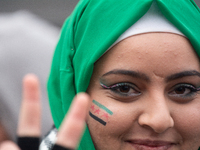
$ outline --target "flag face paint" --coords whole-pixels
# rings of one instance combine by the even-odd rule
[[[105,126],[106,124],[106,122],[98,117],[94,115],[90,112],[89,111],[89,115],[94,119],[100,123]]]
[[[89,114],[92,118],[100,123],[105,126],[107,123],[111,115],[113,115],[113,112],[103,105],[98,102],[94,100],[91,102],[93,103],[90,108]]]

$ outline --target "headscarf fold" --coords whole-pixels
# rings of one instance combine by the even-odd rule
[[[93,69],[94,64],[104,53],[118,38],[123,33],[143,16],[149,9],[154,0],[100,0],[80,0],[80,1],[75,9],[65,22],[62,29],[60,39],[56,48],[52,64],[52,67],[48,83],[48,91],[51,110],[55,125],[58,129],[69,108],[73,98],[77,93],[86,91],[89,84]],[[200,10],[192,0],[155,0],[163,15],[187,37],[190,41],[198,55],[200,56]],[[93,150],[95,149],[92,142],[88,128],[87,126],[78,150]]]

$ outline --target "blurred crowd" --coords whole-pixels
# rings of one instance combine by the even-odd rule
[[[25,74],[30,73],[34,73],[39,77],[41,85],[42,113],[42,129],[44,136],[53,124],[50,111],[49,106],[46,89],[46,84],[48,77],[50,67],[53,53],[58,39],[59,33],[60,28],[57,27],[33,14],[27,11],[18,11],[14,13],[1,13],[0,16],[0,82],[0,142],[3,140],[10,139],[15,141],[16,130],[19,112],[22,96],[21,97],[22,89],[22,79]]]

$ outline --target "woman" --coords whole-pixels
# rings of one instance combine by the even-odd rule
[[[88,126],[82,139],[80,146],[84,149],[93,149],[91,145],[94,143],[96,149],[130,149],[131,145],[136,149],[140,149],[148,147],[155,147],[177,149],[198,149],[199,145],[193,144],[198,142],[199,124],[194,125],[196,121],[199,122],[198,117],[200,114],[193,110],[198,110],[198,103],[193,103],[198,99],[199,73],[199,60],[195,53],[199,53],[200,44],[198,38],[200,35],[199,29],[200,25],[198,20],[200,19],[199,10],[193,1],[158,1],[146,0],[144,1],[106,1],[81,1],[76,9],[64,26],[62,33],[60,42],[55,53],[53,64],[48,87],[52,113],[56,127],[59,127],[63,117],[68,109],[70,101],[77,92],[87,91],[92,99],[91,105],[86,122]],[[101,104],[113,113],[108,113],[97,105]],[[134,23],[133,32],[127,31]],[[57,111],[62,107],[64,111]],[[71,24],[75,28],[70,28]],[[197,121],[189,120],[193,118]],[[164,19],[160,21],[159,17]],[[191,60],[194,64],[190,64]],[[96,121],[100,119],[104,121]],[[196,136],[191,137],[191,134]],[[58,89],[58,82],[60,85]],[[91,133],[92,141],[90,138]]]
[[[199,32],[200,11],[193,1],[145,0],[128,1],[114,0],[106,1],[84,0],[79,2],[78,6],[66,22],[63,28],[60,40],[54,55],[53,63],[48,85],[49,98],[55,126],[59,128],[64,117],[69,108],[71,101],[77,92],[87,92],[91,98],[87,98],[82,95],[82,99],[90,101],[86,121],[87,126],[78,149],[90,150],[94,149],[101,150],[124,149],[143,150],[197,150],[200,145],[200,121],[199,117],[200,113],[199,91],[200,77],[200,69],[198,56],[200,47],[200,30]],[[75,148],[76,143],[78,138],[74,138],[80,131],[82,126],[78,128],[79,124],[74,128],[70,125],[69,116],[68,123],[65,127],[74,131],[69,131],[64,136],[62,126],[58,135],[57,143],[69,148]],[[86,109],[87,101],[82,101],[85,105],[84,110],[73,109],[70,114],[75,110],[79,112],[74,116],[75,120],[84,119],[84,114],[80,117],[80,113]],[[63,135],[62,139],[67,136],[66,140],[61,140],[60,135]],[[80,97],[77,98],[81,104]],[[78,129],[76,133],[75,128]]]

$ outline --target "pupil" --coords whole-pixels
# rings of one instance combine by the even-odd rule
[[[185,92],[185,88],[184,87],[180,87],[175,90],[177,94],[183,94]]]
[[[129,92],[130,88],[129,86],[123,86],[120,88],[120,92],[124,92],[125,93]]]

